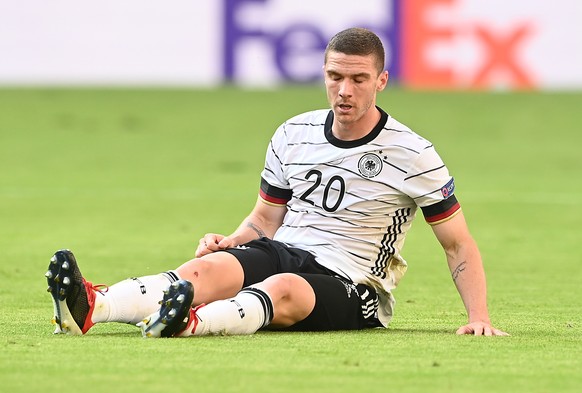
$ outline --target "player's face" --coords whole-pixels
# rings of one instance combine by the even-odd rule
[[[370,132],[378,120],[378,113],[375,108],[376,98],[376,93],[384,89],[388,79],[388,73],[384,71],[378,75],[374,55],[363,56],[346,54],[332,51],[328,53],[327,60],[324,66],[324,73],[327,97],[335,116],[335,120],[340,128],[346,131]]]

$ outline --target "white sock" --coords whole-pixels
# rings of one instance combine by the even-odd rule
[[[134,278],[130,278],[110,286],[107,291],[97,292],[95,303],[95,308],[91,319],[94,323],[103,322],[119,322],[135,324],[139,322],[152,313],[159,309],[160,306],[158,302],[163,298],[163,291],[172,283],[180,279],[176,271],[168,271],[160,274]]]
[[[241,335],[252,334],[261,328],[267,326],[271,322],[273,315],[273,306],[272,301],[267,293],[257,288],[248,287],[240,291],[234,298],[212,302],[204,306],[197,309],[195,315],[197,319],[197,324],[190,323],[189,327],[180,336],[219,334],[232,335]],[[193,333],[190,329],[194,329]]]

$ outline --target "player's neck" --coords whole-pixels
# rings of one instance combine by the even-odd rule
[[[332,127],[332,133],[337,139],[347,141],[357,140],[362,138],[369,134],[376,126],[381,118],[381,113],[374,105],[363,117],[354,122],[344,122],[340,119],[334,116],[334,121]]]

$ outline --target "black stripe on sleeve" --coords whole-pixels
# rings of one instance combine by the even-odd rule
[[[424,207],[421,207],[424,216],[427,221],[430,222],[444,218],[445,218],[454,213],[459,208],[459,204],[457,199],[454,194],[450,196],[450,197],[432,205]]]
[[[263,178],[261,178],[260,195],[265,201],[280,205],[285,205],[292,197],[292,190],[279,188],[271,185]]]

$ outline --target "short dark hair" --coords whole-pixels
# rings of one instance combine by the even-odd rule
[[[376,59],[376,64],[379,74],[384,71],[385,51],[382,43],[379,37],[374,33],[367,29],[358,27],[354,27],[341,31],[332,37],[327,46],[325,52],[324,62],[327,63],[328,53],[333,51],[350,55],[357,55],[362,56],[373,55]]]

